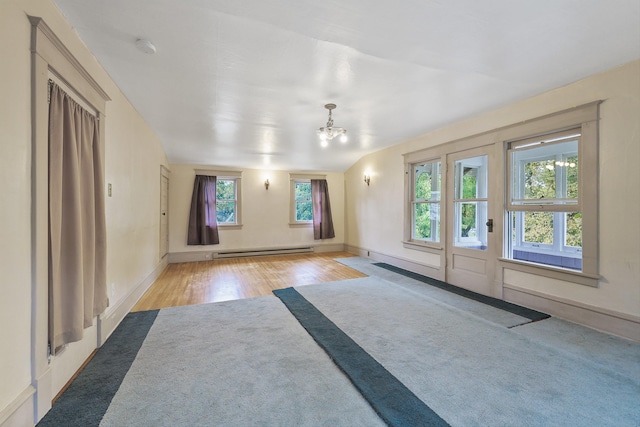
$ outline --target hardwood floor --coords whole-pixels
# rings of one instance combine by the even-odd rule
[[[325,252],[327,253],[283,255],[226,259],[211,261],[170,264],[133,308],[132,311],[140,311],[187,305],[215,302],[270,295],[274,289],[355,278],[367,276],[334,260],[336,258],[354,256],[346,252]]]

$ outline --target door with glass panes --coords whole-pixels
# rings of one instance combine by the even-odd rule
[[[495,269],[498,243],[496,239],[496,230],[495,225],[496,215],[489,197],[496,197],[496,172],[492,170],[493,164],[493,145],[449,154],[447,160],[448,211],[446,257],[447,259],[446,282],[479,293],[496,297],[501,297],[499,289],[494,289]]]

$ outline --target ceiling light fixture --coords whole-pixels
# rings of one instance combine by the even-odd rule
[[[135,43],[136,47],[141,51],[147,54],[152,54],[156,53],[156,48],[154,44],[148,40],[142,39],[137,39]]]
[[[326,104],[324,107],[329,111],[329,115],[327,123],[325,127],[322,127],[317,130],[317,133],[320,139],[322,148],[328,146],[328,141],[330,141],[336,137],[340,136],[340,140],[342,143],[346,143],[348,139],[346,133],[346,129],[339,127],[334,127],[333,124],[332,114],[332,110],[336,108],[336,104]]]

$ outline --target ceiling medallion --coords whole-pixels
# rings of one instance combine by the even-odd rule
[[[340,136],[340,142],[346,143],[348,139],[346,133],[346,129],[339,127],[334,127],[333,124],[332,114],[332,110],[336,108],[336,104],[326,104],[324,107],[329,110],[329,114],[327,123],[325,127],[322,127],[317,130],[317,133],[320,139],[322,148],[328,146],[328,142],[336,137]]]

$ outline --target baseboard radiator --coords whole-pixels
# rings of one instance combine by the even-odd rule
[[[236,251],[218,252],[213,252],[213,259],[233,258],[242,257],[264,256],[271,255],[291,254],[308,253],[314,252],[313,247],[296,247],[292,248],[286,248],[264,249],[240,250]]]

